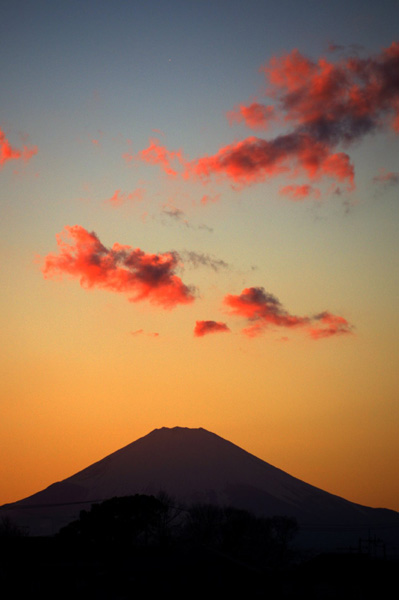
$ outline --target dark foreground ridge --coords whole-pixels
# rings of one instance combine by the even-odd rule
[[[297,543],[310,547],[333,549],[352,546],[357,547],[360,539],[366,539],[371,534],[384,541],[386,551],[391,555],[398,551],[399,514],[394,511],[365,507],[328,493],[304,482],[267,463],[217,435],[202,428],[195,429],[176,427],[157,429],[70,477],[18,502],[1,507],[0,513],[32,535],[53,535],[63,526],[77,518],[82,509],[88,509],[93,502],[100,502],[111,498],[139,494],[156,495],[163,490],[181,506],[190,506],[194,504],[210,504],[221,507],[229,506],[250,511],[258,517],[286,516],[295,518],[300,528]]]

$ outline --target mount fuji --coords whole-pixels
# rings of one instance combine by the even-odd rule
[[[308,536],[320,538],[321,531],[324,540],[336,538],[337,543],[357,542],[358,538],[371,530],[375,533],[397,537],[399,528],[399,513],[386,509],[376,509],[353,503],[302,481],[269,464],[219,436],[202,428],[195,429],[177,427],[157,429],[66,479],[15,503],[2,505],[0,515],[7,516],[16,524],[27,529],[31,535],[53,535],[64,525],[77,518],[81,509],[90,509],[90,504],[114,497],[138,494],[156,495],[165,491],[176,503],[187,506],[196,503],[206,503],[247,509],[260,516],[284,515],[296,518],[300,527]]]

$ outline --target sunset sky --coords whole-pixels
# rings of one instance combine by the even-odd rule
[[[90,1],[15,0],[1,7],[0,169],[1,191],[1,321],[0,504],[18,500],[70,475],[161,426],[204,427],[304,481],[358,503],[399,510],[399,399],[398,356],[399,322],[399,4],[396,0],[319,2],[315,0]]]

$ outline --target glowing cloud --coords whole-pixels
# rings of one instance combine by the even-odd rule
[[[226,324],[222,322],[218,322],[210,320],[205,321],[197,321],[194,330],[194,337],[202,337],[205,335],[213,333],[230,332],[229,328]]]
[[[3,164],[10,160],[16,160],[21,159],[27,161],[38,152],[37,146],[31,147],[24,146],[22,150],[17,149],[12,147],[9,142],[2,130],[0,130],[0,169],[3,165]]]
[[[86,289],[98,288],[120,293],[130,294],[129,301],[134,302],[147,300],[170,310],[179,304],[188,304],[194,300],[194,289],[183,284],[182,280],[174,273],[179,264],[179,255],[174,252],[159,254],[146,254],[141,249],[115,243],[110,250],[105,247],[94,232],[89,232],[79,225],[65,227],[64,231],[57,235],[59,254],[48,254],[45,258],[42,270],[44,277],[54,279],[65,275],[79,280],[81,286]]]
[[[252,324],[241,331],[249,337],[255,337],[263,333],[266,328],[270,326],[289,328],[302,328],[315,340],[335,335],[352,333],[352,326],[342,317],[325,312],[312,317],[301,317],[293,315],[286,311],[278,299],[273,295],[267,292],[261,287],[251,287],[243,290],[240,295],[227,295],[224,299],[224,303],[230,310],[232,314],[245,318]]]

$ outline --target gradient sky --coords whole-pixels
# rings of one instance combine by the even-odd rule
[[[1,38],[0,143],[2,286],[0,319],[2,332],[0,446],[0,503],[18,500],[68,476],[160,426],[205,427],[302,480],[358,503],[399,509],[398,373],[399,61],[399,2],[354,0],[333,2],[276,0],[183,1],[17,1],[2,4],[0,19]]]

